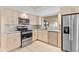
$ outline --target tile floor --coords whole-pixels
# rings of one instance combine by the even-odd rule
[[[23,48],[17,49],[12,52],[62,52],[60,48],[50,45],[47,44],[40,41],[36,41],[31,44]]]

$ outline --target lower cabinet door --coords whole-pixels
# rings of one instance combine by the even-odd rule
[[[37,36],[37,31],[34,31],[33,29],[32,37],[32,41],[34,41],[38,39]]]
[[[19,48],[21,44],[20,43],[20,38],[16,37],[11,37],[7,39],[7,51],[10,51],[17,48],[18,46]]]
[[[49,43],[53,45],[57,46],[58,34],[57,32],[49,32]]]
[[[13,39],[7,39],[7,50],[9,51],[15,48],[14,46],[15,42],[14,44],[15,39],[11,38]]]
[[[38,40],[43,41],[42,38],[42,31],[38,31]]]
[[[40,31],[38,33],[38,40],[45,42],[49,43],[48,42],[48,31],[44,30]]]
[[[48,42],[48,31],[46,30],[45,32],[45,29],[42,33],[42,41],[49,43]]]

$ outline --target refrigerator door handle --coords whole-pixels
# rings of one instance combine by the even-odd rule
[[[69,40],[73,40],[73,20],[71,18],[69,26]]]

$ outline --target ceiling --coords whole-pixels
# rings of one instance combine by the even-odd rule
[[[51,16],[56,15],[59,11],[61,7],[59,6],[6,6],[5,8],[13,9],[19,11],[24,12],[30,14],[31,14],[39,16]]]
[[[42,7],[40,6],[29,6],[34,9],[38,9]]]

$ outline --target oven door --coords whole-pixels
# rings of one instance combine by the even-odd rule
[[[22,39],[24,39],[32,37],[32,33],[25,33],[27,34],[22,34]]]

